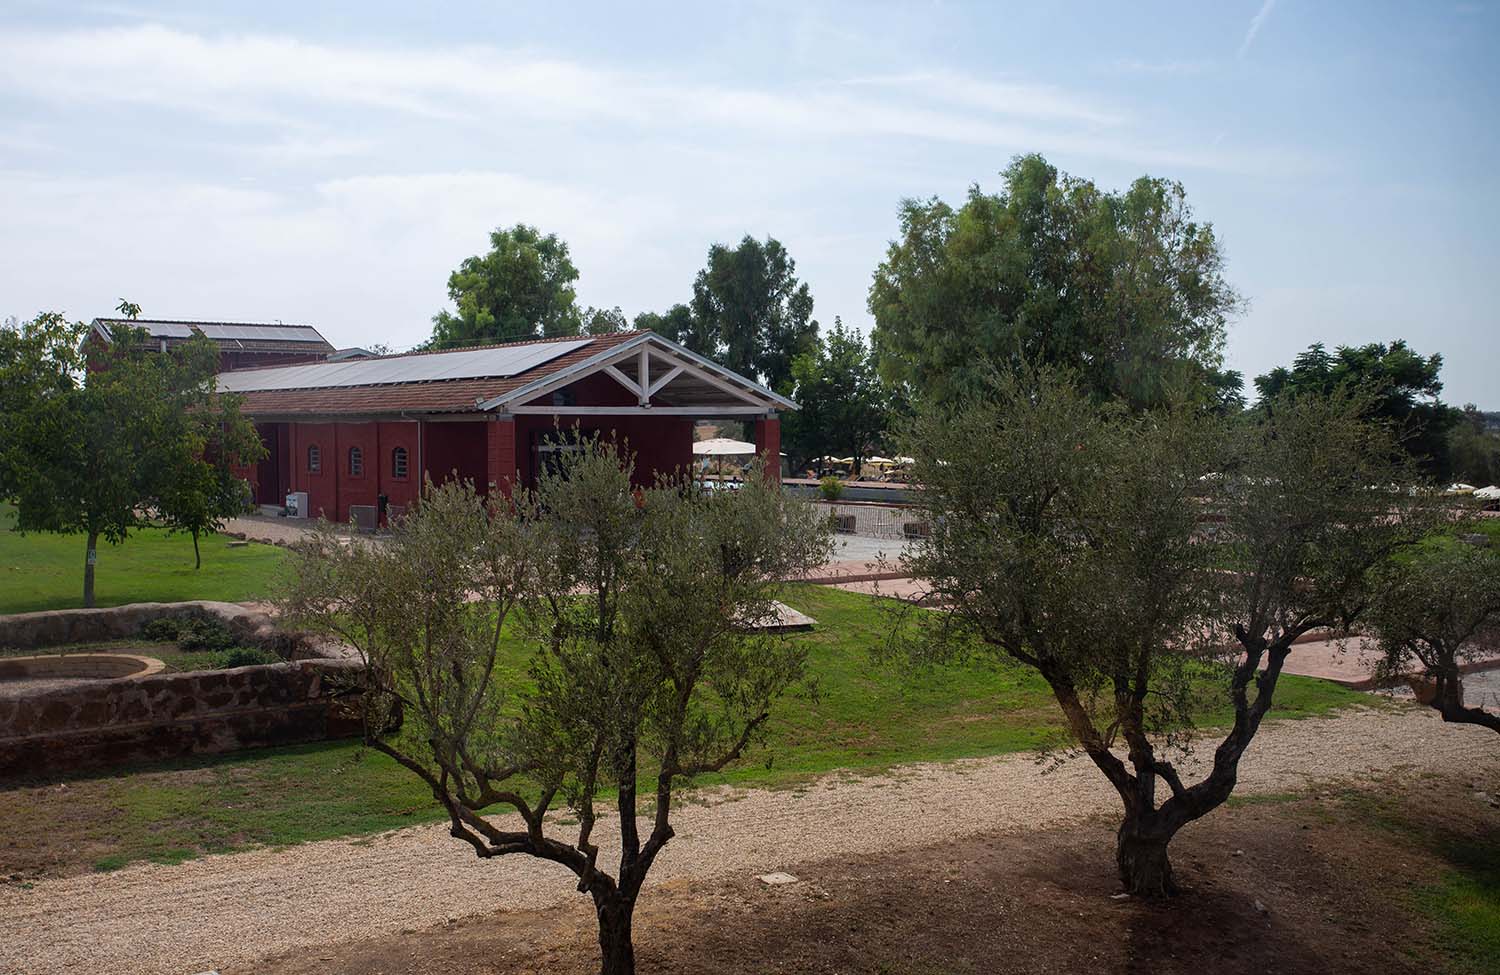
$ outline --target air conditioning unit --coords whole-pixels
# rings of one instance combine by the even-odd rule
[[[310,518],[308,492],[291,492],[286,495],[285,506],[288,518]]]

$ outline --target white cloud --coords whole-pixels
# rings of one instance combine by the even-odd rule
[[[467,47],[404,49],[317,44],[280,36],[198,34],[156,25],[53,32],[12,32],[0,39],[0,90],[52,101],[139,104],[200,114],[210,119],[316,131],[327,121],[327,106],[382,112],[476,129],[538,124],[555,131],[609,123],[659,136],[689,126],[711,126],[727,138],[743,136],[778,139],[882,138],[921,139],[995,148],[1010,153],[1035,149],[1081,153],[1138,164],[1241,169],[1237,156],[1167,145],[1138,123],[1122,136],[1129,114],[1105,100],[1044,85],[992,81],[940,70],[830,84],[813,82],[776,89],[726,86],[487,48]],[[291,144],[282,155],[293,159],[300,150]]]
[[[1276,0],[1263,0],[1262,4],[1252,19],[1242,43],[1238,51],[1238,57],[1244,58],[1268,19],[1275,5]]]

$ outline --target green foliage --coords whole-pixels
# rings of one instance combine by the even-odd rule
[[[1500,548],[1495,547],[1500,534],[1491,530],[1489,541],[1478,544],[1457,540],[1459,534],[1479,534],[1478,525],[1461,523],[1450,532],[1432,538],[1406,557],[1392,559],[1384,566],[1368,620],[1380,657],[1380,675],[1390,680],[1409,673],[1424,676],[1434,684],[1432,704],[1446,721],[1481,725],[1500,732],[1500,717],[1465,703],[1460,675],[1463,665],[1491,652],[1500,637]]]
[[[938,200],[907,200],[900,209],[901,232],[875,274],[868,301],[876,325],[872,336],[884,378],[940,403],[952,403],[983,388],[990,369],[1060,364],[1076,371],[1080,385],[1092,395],[1146,406],[1186,398],[1231,406],[1238,376],[1218,372],[1227,321],[1240,302],[1222,276],[1222,250],[1211,226],[1195,220],[1180,183],[1142,177],[1122,193],[1101,191],[1092,181],[1061,174],[1038,155],[1018,157],[1004,172],[1004,191],[987,195],[976,185],[958,210]]]
[[[1500,484],[1500,432],[1490,431],[1487,427],[1486,416],[1472,404],[1466,404],[1456,417],[1449,434],[1448,455],[1452,475],[1455,480],[1471,483],[1478,487]]]
[[[141,634],[144,639],[153,642],[176,642],[181,632],[183,620],[171,617],[163,617],[146,622],[141,629]]]
[[[92,605],[98,538],[118,545],[154,511],[172,525],[197,534],[215,527],[228,512],[222,498],[238,491],[233,466],[257,460],[263,451],[252,425],[238,411],[235,398],[216,394],[217,348],[202,335],[169,350],[156,350],[142,330],[116,323],[108,340],[90,339],[86,325],[67,325],[58,315],[43,315],[23,325],[0,328],[0,385],[6,386],[4,419],[0,421],[0,499],[14,502],[20,530],[86,535],[84,604]]]
[[[616,306],[610,309],[589,307],[582,316],[584,334],[592,335],[604,335],[627,331],[630,327],[621,309]]]
[[[716,355],[717,350],[712,337],[704,333],[694,319],[692,309],[685,304],[679,303],[670,307],[666,313],[644,312],[637,315],[632,326],[637,330],[647,330],[681,344],[693,351],[709,357]]]
[[[236,647],[224,652],[219,662],[219,666],[222,670],[248,666],[274,664],[283,662],[281,657],[272,651],[264,648],[256,647]]]
[[[835,476],[828,476],[821,479],[819,483],[820,494],[825,500],[836,501],[842,496],[844,488],[843,482]]]
[[[891,400],[878,374],[873,355],[859,333],[836,319],[832,330],[815,341],[814,348],[792,360],[793,388],[791,395],[801,409],[787,413],[783,420],[783,443],[796,469],[802,467],[810,458],[827,455],[853,456],[855,472],[860,470],[864,458],[870,456],[881,445],[889,425],[892,407]]]
[[[790,387],[793,358],[811,349],[819,327],[811,317],[813,302],[808,286],[795,277],[795,263],[780,242],[770,236],[763,243],[747,235],[735,249],[717,243],[709,249],[707,266],[697,275],[693,288],[692,312],[700,332],[714,341],[717,359],[729,368],[780,391]]]
[[[1279,367],[1255,379],[1255,385],[1264,401],[1284,394],[1329,396],[1340,390],[1354,391],[1367,398],[1368,417],[1389,424],[1402,438],[1406,449],[1432,478],[1445,479],[1451,475],[1448,442],[1449,431],[1459,419],[1459,412],[1438,400],[1443,385],[1439,377],[1443,359],[1439,353],[1424,357],[1412,350],[1402,339],[1389,344],[1373,343],[1358,347],[1340,346],[1331,354],[1318,342],[1296,357],[1291,368]]]
[[[441,311],[433,318],[433,334],[427,345],[432,348],[450,348],[479,344],[578,334],[582,325],[574,287],[579,274],[571,261],[567,244],[554,234],[542,235],[536,227],[518,224],[513,227],[497,229],[490,234],[490,252],[468,258],[449,276],[448,293],[458,312]]]
[[[178,645],[185,651],[209,651],[216,652],[229,650],[235,645],[236,639],[230,629],[219,619],[208,617],[188,617],[180,622],[178,630]]]

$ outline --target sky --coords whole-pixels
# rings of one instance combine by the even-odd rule
[[[465,257],[485,250],[491,229],[526,221],[567,240],[579,272],[579,301],[636,314],[686,300],[711,243],[772,235],[784,243],[816,298],[815,318],[870,327],[866,296],[905,197],[960,201],[971,185],[999,189],[998,174],[1016,154],[1039,151],[1062,170],[1116,189],[1145,174],[1178,180],[1224,244],[1228,280],[1248,301],[1230,328],[1226,362],[1253,378],[1307,347],[1407,339],[1419,352],[1444,355],[1445,400],[1500,410],[1500,195],[1491,174],[1500,144],[1500,8],[1492,3],[1346,3],[1270,0],[1179,3],[555,3],[82,3],[0,0],[0,318],[57,309],[78,320],[110,314],[122,297],[142,305],[143,317],[313,323],[336,345],[416,345],[447,301],[446,276]]]

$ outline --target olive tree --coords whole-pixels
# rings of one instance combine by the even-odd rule
[[[953,408],[923,410],[909,437],[931,532],[908,556],[908,566],[952,612],[930,615],[916,652],[934,657],[974,650],[1002,655],[1034,668],[1050,685],[1071,737],[1117,791],[1125,813],[1117,835],[1117,867],[1126,892],[1155,897],[1176,891],[1167,848],[1178,829],[1222,804],[1233,790],[1239,762],[1271,705],[1283,662],[1298,637],[1318,627],[1349,625],[1367,605],[1371,570],[1418,528],[1392,511],[1410,496],[1383,488],[1399,471],[1398,452],[1384,431],[1359,419],[1359,403],[1334,399],[1291,401],[1235,426],[1190,407],[1135,414],[1096,401],[1056,372],[991,375],[985,392]],[[1171,759],[1190,744],[1191,715],[1207,693],[1229,701],[1235,717],[1202,780],[1189,784]]]
[[[1393,560],[1386,569],[1368,623],[1379,657],[1379,673],[1389,681],[1414,674],[1432,681],[1430,704],[1446,722],[1474,724],[1500,733],[1500,714],[1465,700],[1461,677],[1463,665],[1500,650],[1500,554],[1489,544],[1468,544],[1450,535],[1437,536],[1409,557]]]
[[[673,794],[694,779],[736,760],[763,734],[775,700],[804,680],[806,647],[760,625],[773,620],[780,582],[827,559],[828,531],[812,510],[753,477],[741,492],[704,494],[679,479],[633,491],[629,460],[606,442],[583,440],[531,489],[485,502],[466,485],[432,487],[386,543],[346,544],[326,529],[297,548],[288,615],[342,638],[366,654],[365,699],[368,742],[422,778],[448,815],[451,833],[484,859],[522,853],[569,868],[596,908],[603,973],[633,972],[632,914],[650,867],[672,837]],[[553,812],[569,808],[577,825],[566,831]],[[609,821],[616,829],[605,839],[598,828]]]

